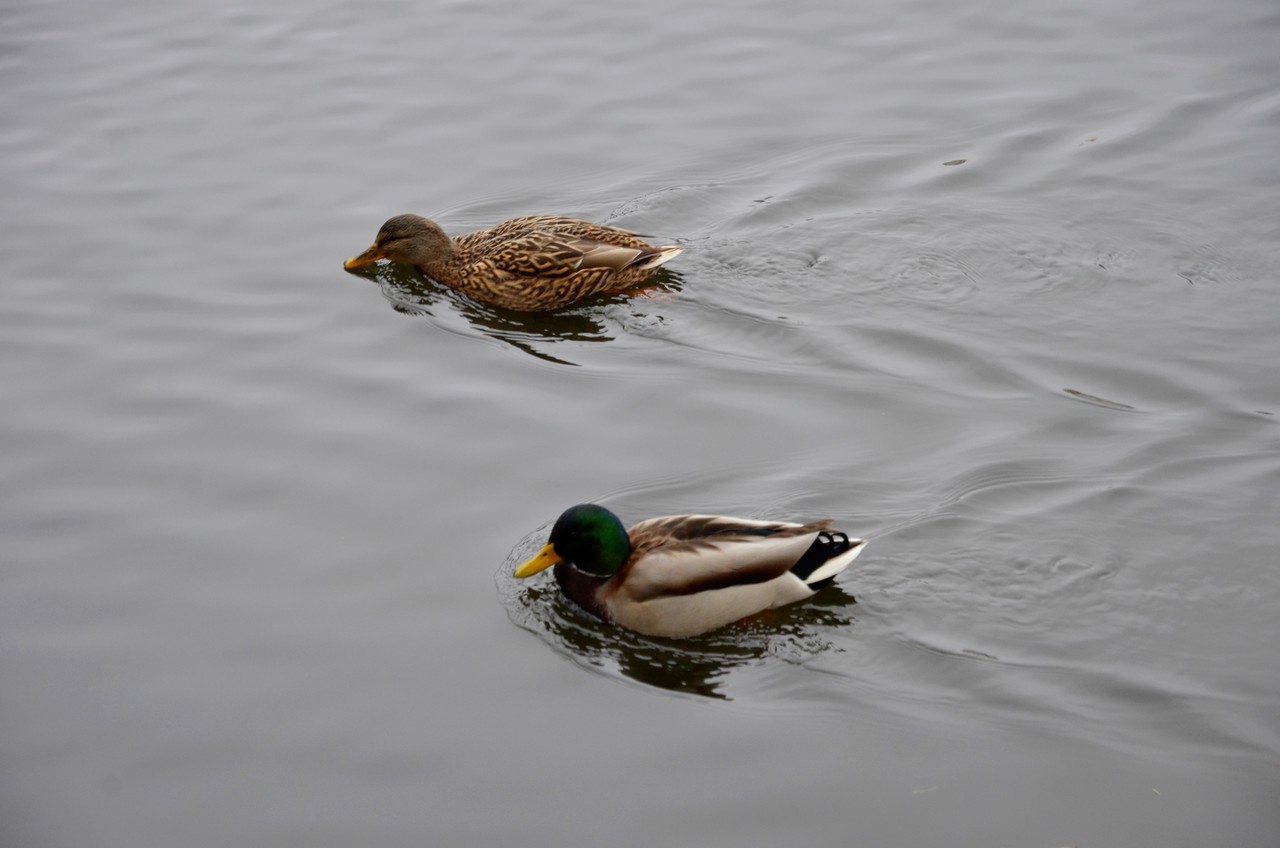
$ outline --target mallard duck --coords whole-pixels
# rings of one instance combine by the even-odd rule
[[[641,236],[628,231],[564,217],[540,216],[511,219],[487,230],[451,238],[434,222],[413,214],[397,215],[384,223],[370,248],[344,263],[349,271],[383,258],[415,266],[422,274],[484,303],[517,311],[542,311],[555,309],[604,291],[620,291],[645,281],[653,270],[683,251],[679,246],[655,246],[643,241]]]
[[[666,637],[687,637],[710,631],[762,611],[806,599],[828,584],[858,556],[866,543],[831,528],[828,520],[799,524],[762,521],[711,515],[677,515],[644,520],[626,530],[614,512],[593,503],[571,506],[557,519],[546,545],[513,573],[523,579],[554,565],[554,575],[564,594],[593,616],[643,634]]]

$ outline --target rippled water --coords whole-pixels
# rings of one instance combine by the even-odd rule
[[[3,576],[0,618],[0,834],[9,845],[470,844],[1266,845],[1273,841],[1280,784],[1279,347],[1279,13],[1264,0],[1162,4],[741,4],[730,7],[476,4],[285,5],[9,3],[0,12],[5,297],[0,302]],[[567,504],[601,500],[628,520],[688,510],[774,518],[830,517],[871,543],[852,569],[811,602],[685,643],[637,638],[581,617],[547,578],[514,582],[509,571]],[[563,213],[614,223],[686,246],[652,297],[602,299],[547,317],[490,311],[396,268],[352,276],[340,268],[391,213],[426,213],[457,233],[525,213]]]

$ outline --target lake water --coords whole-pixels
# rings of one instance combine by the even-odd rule
[[[1280,163],[1280,12],[1274,2],[894,3],[100,3],[12,0],[0,7],[0,260],[5,270],[1,316],[0,841],[10,846],[471,845],[1264,846],[1280,826]],[[684,643],[642,639],[580,618],[545,577],[516,583],[509,571],[566,505],[603,501],[627,520],[687,510],[772,518],[830,518],[871,545],[831,591],[774,615]],[[409,210],[462,234],[520,214],[561,213],[616,224],[686,246],[653,298],[597,300],[549,317],[492,312],[392,267],[359,277],[341,269],[390,215]]]

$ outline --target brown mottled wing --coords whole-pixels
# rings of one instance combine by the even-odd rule
[[[578,270],[582,255],[581,251],[560,239],[543,234],[535,233],[514,237],[490,245],[486,258],[492,265],[502,271],[520,276],[553,278],[570,274]]]
[[[681,251],[673,246],[655,247],[630,232],[555,215],[512,219],[487,230],[454,238],[456,254],[450,268],[451,279],[444,282],[488,304],[519,310],[538,310],[558,308],[601,291],[624,288],[643,282],[654,269]]]
[[[635,247],[612,244],[582,237],[551,233],[533,232],[500,241],[491,242],[487,250],[487,258],[497,269],[520,276],[552,278],[590,269],[620,270],[658,251],[649,246]]]
[[[629,532],[633,542],[633,557],[622,577],[632,600],[639,601],[664,596],[693,594],[732,586],[767,582],[787,572],[806,552],[819,531],[830,525],[826,520],[803,525],[695,515],[651,519],[634,525]]]
[[[635,247],[646,246],[642,235],[626,230],[560,216],[531,216],[508,220],[489,229],[456,237],[454,242],[465,252],[487,251],[493,244],[537,233],[553,237],[572,237],[588,239],[599,242]]]
[[[506,221],[483,233],[500,239],[504,239],[532,232],[540,232],[566,236],[577,236],[600,241],[626,243],[618,240],[632,239],[636,240],[646,237],[634,232],[562,216],[529,216]]]

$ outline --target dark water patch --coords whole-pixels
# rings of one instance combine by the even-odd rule
[[[1106,399],[1076,389],[1066,388],[1063,391],[1067,394],[1086,403],[1121,411],[1135,411],[1135,407],[1116,401]]]

